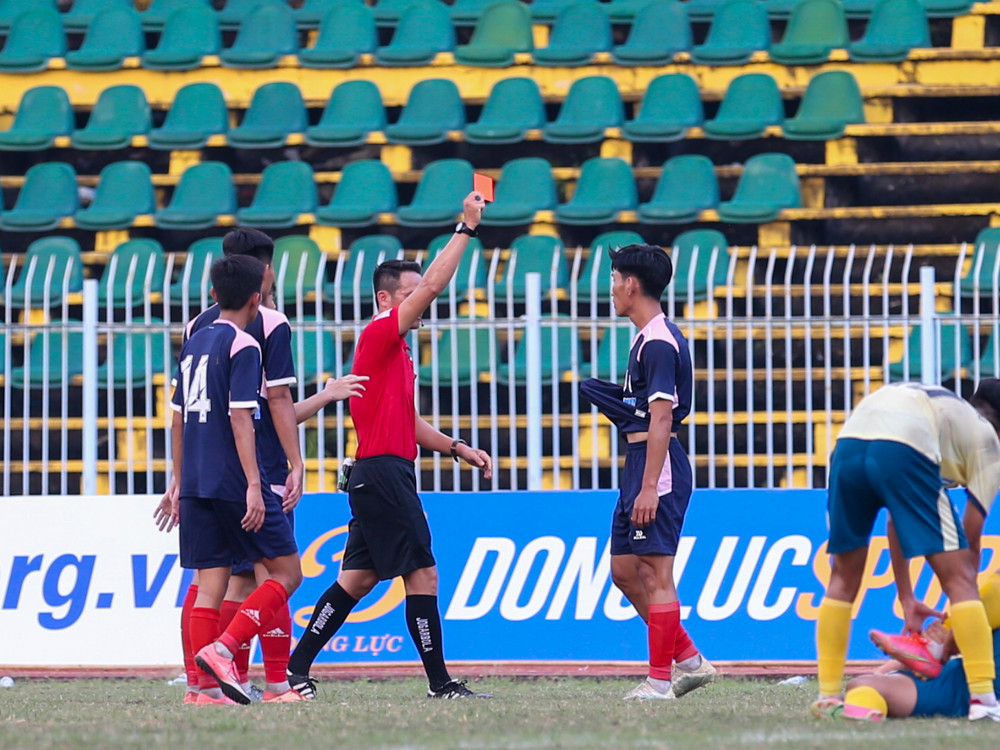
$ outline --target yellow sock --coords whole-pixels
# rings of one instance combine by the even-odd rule
[[[971,695],[993,693],[993,682],[995,674],[992,633],[983,603],[977,600],[970,600],[953,604],[950,617],[957,647],[963,657],[963,663]]]
[[[986,612],[990,627],[993,630],[1000,628],[1000,574],[994,573],[982,584],[979,590],[980,596]]]
[[[850,690],[846,693],[844,701],[845,706],[857,706],[878,711],[885,715],[889,714],[887,704],[884,698],[875,688],[868,686],[861,686]]]
[[[816,632],[819,690],[821,696],[839,696],[842,692],[845,664],[851,625],[853,603],[835,600],[825,597],[819,607]]]

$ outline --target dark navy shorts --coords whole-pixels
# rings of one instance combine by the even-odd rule
[[[945,663],[937,678],[929,680],[922,680],[916,677],[910,672],[902,672],[913,678],[916,685],[917,699],[912,716],[919,717],[941,716],[960,718],[967,716],[969,708],[970,693],[961,657],[952,659]],[[1000,630],[994,630],[992,636],[995,656],[1000,646]],[[994,691],[1000,688],[1000,677],[994,680]]]
[[[238,575],[255,572],[254,562],[244,559],[233,564],[231,572],[232,575]],[[294,537],[294,510],[283,514],[290,526]],[[282,498],[279,494],[279,500]]]
[[[620,495],[613,515],[611,534],[611,555],[676,555],[684,518],[692,491],[692,475],[687,454],[679,440],[672,438],[669,445],[668,459],[671,463],[672,479],[672,491],[661,496],[653,524],[641,529],[632,525],[631,516],[635,499],[641,489],[646,459],[646,442],[628,443],[624,469],[620,478]]]
[[[246,512],[245,502],[194,498],[180,498],[180,554],[182,567],[196,570],[232,566],[241,561],[255,562],[262,559],[271,559],[296,553],[297,548],[291,526],[281,508],[281,499],[265,485],[261,490],[265,506],[265,519],[262,528],[256,532],[247,532],[240,527]]]
[[[838,554],[867,546],[879,511],[884,507],[891,514],[904,556],[910,558],[967,548],[967,542],[958,512],[949,498],[937,464],[910,446],[893,441],[841,438],[836,444],[832,457],[828,492],[829,554]]]

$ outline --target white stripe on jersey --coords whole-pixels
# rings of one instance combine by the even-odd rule
[[[943,543],[943,552],[959,550],[959,538],[953,513],[951,503],[946,492],[943,488],[939,493],[938,498],[938,511]]]

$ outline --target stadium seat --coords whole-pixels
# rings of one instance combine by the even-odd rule
[[[847,24],[842,5],[836,0],[802,0],[795,4],[781,42],[772,46],[770,53],[772,60],[784,65],[811,65],[823,63],[827,60],[832,50],[846,48],[850,41]]]
[[[39,10],[46,10],[59,11],[58,0],[0,0],[0,32],[6,33],[13,25],[17,17],[27,12]]]
[[[212,135],[227,133],[229,120],[225,99],[219,87],[213,83],[201,82],[187,84],[178,91],[166,115],[163,125],[150,131],[148,135],[149,148],[163,150],[186,149],[193,150],[203,148]]]
[[[481,241],[477,238],[470,238],[466,250],[463,254],[453,278],[455,286],[455,295],[457,300],[467,297],[470,287],[474,289],[485,289],[489,270],[489,261],[484,254]],[[425,273],[427,268],[454,235],[454,233],[447,233],[435,237],[428,245],[426,257],[423,266]],[[441,296],[446,297],[451,293],[447,291]],[[475,261],[475,271],[473,279],[473,265]]]
[[[51,8],[44,7],[24,12],[14,18],[0,57],[0,73],[22,73],[42,71],[48,67],[50,59],[62,57],[66,54],[66,40],[59,12]]]
[[[991,326],[991,331],[985,347],[983,348],[979,363],[980,377],[1000,377],[1000,357],[997,356],[1000,351],[996,345],[997,331],[995,326]],[[0,346],[2,346],[2,338],[0,338]],[[0,366],[2,366],[2,360],[0,360]]]
[[[335,4],[321,21],[315,42],[312,47],[300,49],[298,55],[300,64],[307,68],[349,68],[356,65],[361,54],[374,53],[377,45],[377,36],[374,16],[370,8],[361,3],[349,2],[341,2]]]
[[[736,223],[761,223],[775,220],[784,208],[796,208],[801,206],[801,197],[798,177],[793,159],[785,154],[768,153],[756,155],[748,159],[732,200],[720,204],[718,211],[721,220]]]
[[[828,71],[817,75],[810,81],[795,117],[788,119],[783,126],[785,137],[791,140],[830,140],[842,137],[847,124],[864,123],[865,117],[862,97],[856,79],[849,71]]]
[[[401,207],[397,210],[398,221],[402,226],[425,227],[440,226],[455,221],[461,207],[461,202],[471,189],[473,178],[473,167],[468,161],[461,159],[445,159],[432,162],[425,167],[423,176],[417,186],[413,200],[409,205]]]
[[[109,303],[117,309],[130,305],[134,307],[143,304],[149,294],[162,293],[165,277],[165,259],[162,246],[154,239],[143,238],[129,240],[119,245],[114,251],[105,266],[99,285],[99,304],[103,307]]]
[[[365,80],[349,80],[338,84],[332,93],[317,125],[307,128],[305,132],[305,140],[308,145],[319,147],[344,147],[361,145],[367,141],[370,132],[383,131],[386,125],[386,115],[379,90],[375,83]]]
[[[533,42],[531,22],[531,12],[525,4],[516,0],[502,0],[489,5],[478,21],[471,37],[469,44],[457,46],[454,53],[455,61],[462,64],[485,67],[506,67],[513,64],[515,54],[519,52],[530,52],[533,48]]]
[[[375,224],[381,213],[394,213],[398,205],[397,190],[389,169],[383,162],[375,159],[350,161],[344,166],[339,183],[329,204],[318,209],[316,213],[317,224],[344,227],[363,227]]]
[[[52,321],[51,326],[32,334],[26,357],[30,353],[30,364],[11,368],[9,384],[18,389],[38,389],[46,387],[57,387],[70,382],[74,377],[83,373],[83,331],[67,331],[62,329],[62,325],[81,326],[80,321],[72,320]]]
[[[322,384],[324,376],[335,371],[335,341],[332,336],[324,327],[326,321],[315,316],[304,316],[291,319],[291,345],[295,371],[299,382]],[[322,356],[320,351],[322,346]]]
[[[237,221],[248,226],[266,228],[282,228],[294,226],[298,220],[299,214],[315,212],[317,205],[317,193],[312,168],[308,163],[299,161],[284,161],[270,164],[263,171],[260,183],[250,206],[237,211]]]
[[[323,299],[336,304],[338,289],[341,303],[355,302],[354,291],[355,280],[358,284],[359,294],[356,301],[370,303],[374,298],[374,294],[372,282],[374,270],[383,260],[403,257],[403,247],[399,240],[392,235],[364,235],[351,243],[343,266],[339,285],[335,279],[326,283],[324,287]]]
[[[179,8],[168,17],[161,33],[158,45],[154,49],[148,50],[142,55],[142,66],[147,69],[160,70],[190,70],[200,67],[204,56],[218,54],[221,48],[221,38],[216,13],[206,6],[197,3],[191,6]]]
[[[237,202],[232,173],[228,164],[216,161],[206,161],[188,167],[181,176],[168,205],[154,214],[156,226],[166,229],[200,230],[214,226],[219,216],[231,216],[237,212]]]
[[[541,323],[541,354],[540,373],[542,384],[548,385],[561,378],[566,372],[571,372],[574,364],[572,358],[574,346],[575,328],[568,324],[562,324],[559,318],[544,318]],[[522,336],[516,345],[513,362],[501,364],[497,368],[497,381],[502,384],[526,385],[527,381],[528,366],[525,338]],[[553,327],[555,331],[557,341],[553,347]]]
[[[62,305],[64,288],[67,293],[81,292],[83,287],[83,265],[80,248],[76,240],[61,236],[47,236],[31,242],[23,259],[19,259],[19,274],[11,289],[10,297],[3,301],[6,306],[17,309],[28,307],[42,307],[47,301],[49,306]]]
[[[613,48],[612,57],[616,64],[625,66],[644,65],[666,65],[672,61],[676,53],[690,51],[693,44],[692,33],[684,5],[676,0],[654,0],[645,4],[636,14],[626,42]],[[611,9],[623,3],[611,2]]]
[[[719,231],[710,229],[688,230],[676,237],[673,244],[672,255],[674,263],[673,288],[675,297],[689,301],[698,301],[706,299],[708,295],[710,274],[713,289],[726,286],[730,259],[728,240]],[[665,299],[670,290],[669,286],[664,295]],[[715,266],[712,271],[713,257]]]
[[[351,6],[364,6],[363,0],[304,0],[301,6],[293,10],[297,27],[301,30],[310,30],[319,28],[321,24],[331,11],[338,7]]]
[[[418,369],[418,380],[420,385],[428,386],[435,384],[435,368],[437,377],[436,384],[441,387],[458,386],[468,386],[478,381],[482,373],[490,371],[490,341],[493,331],[484,324],[474,328],[462,327],[454,329],[446,325],[442,326],[440,338],[436,341],[437,363],[436,369],[430,356]]]
[[[536,65],[547,66],[581,66],[590,63],[596,53],[609,51],[612,46],[612,38],[610,20],[600,4],[591,0],[584,0],[567,6],[561,10],[552,29],[548,46],[534,49],[534,60]]]
[[[92,111],[85,127],[74,132],[71,138],[74,148],[88,150],[108,150],[121,149],[130,145],[133,136],[148,133],[151,123],[150,109],[143,90],[136,85],[123,84],[110,87],[102,91]]]
[[[681,73],[661,75],[653,79],[648,85],[637,116],[623,125],[622,131],[625,138],[633,142],[668,142],[682,140],[685,136],[688,128],[701,126],[704,121],[704,112],[697,84],[691,76]]]
[[[167,23],[170,16],[179,10],[184,10],[192,8],[199,8],[212,10],[211,0],[152,0],[148,7],[140,13],[140,17],[143,29],[148,32],[162,32]],[[213,21],[215,15],[213,10]]]
[[[531,224],[537,211],[554,209],[557,203],[557,194],[550,163],[541,157],[523,157],[506,162],[503,166],[500,177],[496,184],[495,200],[483,214],[482,223],[489,226],[506,226]]]
[[[858,62],[900,62],[906,59],[913,48],[926,48],[931,46],[930,31],[926,13],[918,0],[880,0],[874,10],[862,39],[849,45],[848,50],[851,60]]]
[[[645,224],[664,224],[687,223],[695,221],[703,210],[716,208],[719,201],[718,183],[711,160],[707,156],[690,154],[673,157],[665,163],[651,201],[638,206],[640,221]]]
[[[612,23],[618,24],[623,23],[634,24],[636,18],[646,6],[655,0],[610,0],[604,7]],[[683,9],[683,5],[678,4],[681,9]],[[687,19],[685,13],[685,23]]]
[[[975,0],[920,0],[928,18],[950,18],[967,14],[972,8]]]
[[[142,387],[151,381],[152,376],[165,374],[168,356],[172,359],[173,352],[168,333],[161,319],[151,318],[147,320],[133,319],[129,330],[112,331],[105,360],[97,368],[98,387],[107,388]]]
[[[63,25],[67,31],[76,32],[85,32],[100,14],[110,11],[124,10],[134,12],[134,5],[132,0],[74,0],[70,9],[62,14]]]
[[[616,230],[600,234],[591,241],[589,254],[585,263],[581,269],[575,283],[577,300],[581,302],[604,302],[610,300],[611,282],[611,272],[609,250],[616,249],[632,244],[640,244],[646,241],[638,234],[632,231]]]
[[[518,303],[525,301],[526,289],[526,274],[537,273],[541,274],[540,287],[542,296],[546,297],[553,291],[566,290],[569,286],[569,273],[565,257],[565,249],[561,239],[548,235],[521,235],[513,241],[508,259],[499,279],[494,284],[494,293],[496,301],[502,304],[508,300]]]
[[[732,0],[719,8],[715,16],[704,44],[694,46],[691,53],[692,62],[704,65],[742,65],[749,61],[755,51],[768,49],[770,45],[771,31],[766,10],[758,0]]]
[[[293,14],[289,6],[265,4],[254,8],[241,24],[232,47],[222,50],[219,56],[222,66],[245,69],[259,69],[276,67],[282,56],[296,54],[299,48],[297,31]]]
[[[388,66],[418,66],[430,64],[439,52],[450,52],[455,49],[455,33],[447,6],[435,0],[431,2],[413,5],[403,12],[389,45],[375,48],[375,58],[379,65]]]
[[[18,195],[14,207],[0,214],[0,227],[8,231],[48,231],[57,227],[62,219],[75,213],[79,205],[76,177],[73,167],[64,162],[48,162],[35,165],[28,169],[24,183]]]
[[[226,0],[223,8],[217,12],[218,21],[221,28],[227,30],[237,30],[254,10],[261,5],[267,5],[287,9],[289,5],[283,0]]]
[[[439,0],[377,0],[373,9],[377,26],[382,27],[392,27],[396,25],[405,11],[414,5],[422,3],[439,2]]]
[[[730,0],[687,0],[684,3],[689,20],[693,22],[711,22],[719,9]]]
[[[520,77],[512,77],[499,80],[493,87],[476,123],[467,124],[465,131],[466,142],[477,144],[507,144],[521,142],[525,137],[527,130],[544,128],[546,120],[545,106],[536,82],[532,78]]]
[[[769,19],[776,20],[788,20],[791,16],[796,6],[804,0],[763,0]]]
[[[614,80],[605,76],[590,76],[574,80],[555,120],[543,128],[544,140],[551,143],[571,144],[600,142],[604,139],[606,127],[621,127],[624,120],[624,109],[618,87]]]
[[[279,300],[279,306],[281,301],[293,302],[308,292],[317,289],[317,283],[323,282],[318,277],[322,252],[314,240],[304,235],[287,235],[275,240],[272,264],[276,275],[275,292]],[[301,284],[302,294],[298,293]]]
[[[126,160],[111,163],[102,170],[93,201],[87,208],[78,210],[73,218],[78,228],[97,231],[128,228],[138,215],[152,215],[156,208],[150,168],[144,161]]]
[[[599,342],[595,359],[590,368],[583,366],[583,372],[588,377],[594,377],[615,382],[622,382],[627,371],[634,332],[631,326],[626,324],[614,323],[605,327]]]
[[[78,50],[67,52],[65,56],[66,65],[70,70],[93,71],[109,71],[121,68],[126,57],[139,56],[144,52],[145,42],[138,13],[132,9],[106,11],[96,16],[88,28],[82,45]]]
[[[184,264],[179,270],[176,280],[170,286],[170,301],[175,304],[189,305],[206,307],[211,304],[209,270],[213,262],[223,256],[222,237],[206,237],[194,241],[188,248]]]
[[[451,79],[436,78],[418,81],[411,90],[407,102],[396,123],[385,127],[386,138],[389,142],[415,146],[425,146],[443,143],[451,130],[463,130],[465,126],[465,109],[458,87]]]
[[[293,133],[303,133],[308,126],[308,118],[304,101],[298,87],[293,83],[281,81],[263,84],[256,90],[239,126],[230,130],[227,136],[228,143],[231,147],[245,149],[276,148],[285,144],[289,135]]]
[[[535,22],[549,24],[553,22],[557,19],[559,13],[566,7],[580,1],[578,0],[534,0],[530,6],[531,19]]]
[[[853,20],[866,20],[870,18],[879,0],[841,0],[846,18]]]
[[[940,365],[935,375],[943,380],[954,378],[957,371],[972,363],[972,340],[968,329],[958,321],[943,320],[940,326],[939,349]],[[889,382],[910,381],[920,382],[922,374],[921,345],[922,326],[916,323],[910,330],[908,338],[908,357],[889,363]],[[959,354],[956,358],[956,344]]]
[[[986,297],[992,295],[994,288],[997,284],[998,273],[995,269],[997,264],[998,248],[1000,248],[1000,227],[987,227],[979,232],[973,244],[972,253],[967,272],[962,276],[960,283],[960,295],[967,298],[978,296]],[[979,266],[977,274],[977,263]]]
[[[496,0],[455,0],[451,7],[451,19],[457,25],[466,26],[475,25],[487,7]]]
[[[57,86],[40,86],[27,90],[23,95],[15,113],[13,122],[8,130],[0,131],[0,151],[41,151],[52,147],[55,137],[70,135],[73,131],[75,123],[73,110],[65,90]]]
[[[630,165],[621,159],[595,157],[584,162],[576,189],[570,201],[557,207],[555,213],[559,222],[572,225],[598,225],[612,223],[620,211],[637,209],[637,192]]]
[[[749,73],[738,76],[731,81],[715,118],[707,121],[703,125],[706,138],[731,141],[760,138],[767,126],[780,125],[784,122],[784,107],[780,92],[774,79],[766,73]]]

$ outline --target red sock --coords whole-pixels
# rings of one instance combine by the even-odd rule
[[[234,664],[237,670],[241,683],[246,683],[248,680],[248,673],[250,653],[250,644],[247,643],[242,645],[238,651],[234,652]],[[219,629],[221,633],[227,629],[241,606],[241,602],[232,600],[223,600],[220,611]]]
[[[193,607],[191,612],[190,621],[191,645],[192,649],[195,654],[203,648],[216,640],[219,633],[219,610],[202,607]],[[197,673],[199,688],[203,690],[218,687],[216,680],[209,674],[198,668]]]
[[[676,601],[664,604],[649,604],[648,634],[649,650],[649,676],[655,679],[670,680],[676,637],[676,632],[679,625],[679,602]]]
[[[262,631],[262,625],[270,624],[279,608],[287,603],[288,595],[283,586],[275,580],[267,580],[250,594],[240,607],[232,622],[217,639],[235,655],[242,643],[248,643],[254,635]]]
[[[260,635],[260,644],[264,665],[266,682],[271,683],[280,683],[286,680],[286,671],[289,659],[290,649],[291,617],[287,601],[284,606],[280,607],[271,622],[262,631]]]
[[[181,633],[184,664],[188,687],[198,687],[198,674],[191,642],[190,623],[191,612],[197,597],[198,588],[197,584],[191,584],[187,592],[182,606],[181,619]]]
[[[674,661],[679,662],[692,657],[699,653],[686,631],[678,620],[676,638],[674,648]]]

